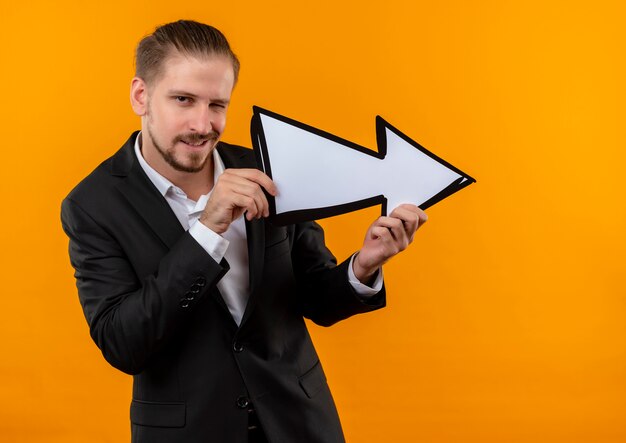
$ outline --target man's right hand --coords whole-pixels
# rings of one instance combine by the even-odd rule
[[[218,234],[222,234],[227,230],[231,223],[245,212],[247,220],[251,220],[269,216],[269,205],[263,189],[273,196],[277,195],[276,187],[272,180],[264,173],[256,169],[227,169],[219,177],[199,221]]]

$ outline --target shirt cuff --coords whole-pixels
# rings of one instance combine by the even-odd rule
[[[371,287],[360,282],[354,273],[353,267],[353,263],[356,253],[351,259],[348,268],[348,274],[349,282],[358,295],[365,299],[369,298],[377,294],[382,288],[383,283],[382,268],[379,269],[375,280]]]
[[[213,259],[219,264],[222,260],[229,245],[229,241],[213,231],[197,220],[191,227],[188,232]]]

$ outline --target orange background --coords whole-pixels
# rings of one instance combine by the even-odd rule
[[[59,217],[61,199],[78,181],[119,147],[140,123],[130,110],[128,94],[135,43],[158,24],[187,17],[213,24],[226,32],[243,65],[224,139],[249,146],[251,105],[260,105],[366,146],[375,147],[374,116],[378,114],[431,150],[478,179],[477,183],[429,210],[430,219],[409,250],[385,266],[389,308],[326,329],[311,327],[350,442],[583,442],[626,442],[626,299],[624,257],[626,242],[624,110],[625,95],[625,8],[620,1],[384,1],[250,2],[158,1],[66,2],[1,0],[0,19],[2,106],[0,110],[2,195],[0,363],[0,440],[4,442],[129,442],[130,378],[108,366],[91,340],[77,297]],[[373,208],[323,221],[330,245],[340,259],[359,247],[365,229],[379,209]]]

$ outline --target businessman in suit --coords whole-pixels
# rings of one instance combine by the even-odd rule
[[[139,43],[136,56],[136,75],[131,84],[131,106],[141,118],[142,130],[133,134],[117,153],[102,163],[67,196],[62,205],[62,224],[70,240],[69,250],[81,303],[93,338],[109,364],[134,376],[131,416],[132,442],[343,442],[340,422],[321,366],[303,319],[327,326],[355,314],[376,310],[386,305],[380,266],[407,246],[426,217],[416,206],[402,205],[386,217],[380,217],[368,228],[362,248],[340,265],[324,245],[323,230],[313,222],[278,228],[264,220],[269,215],[266,195],[280,192],[270,178],[257,169],[252,151],[219,141],[240,64],[223,35],[215,28],[192,21],[181,21],[161,26]]]

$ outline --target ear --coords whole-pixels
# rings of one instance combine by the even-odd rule
[[[131,82],[130,95],[130,99],[132,108],[135,113],[139,116],[143,116],[147,113],[148,90],[147,86],[144,80],[139,77],[134,77]]]

